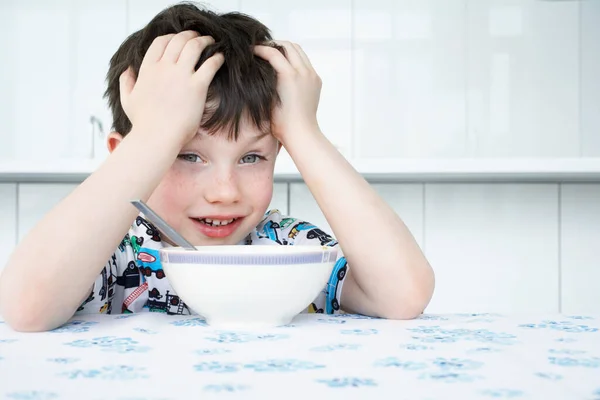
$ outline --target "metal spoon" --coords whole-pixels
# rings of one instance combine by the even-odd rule
[[[137,199],[129,201],[151,221],[159,230],[162,234],[166,236],[179,246],[188,250],[197,250],[196,247],[186,240],[183,236],[178,233],[150,208],[142,201]]]

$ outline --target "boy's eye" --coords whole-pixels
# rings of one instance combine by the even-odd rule
[[[181,154],[177,157],[180,159],[187,162],[195,163],[202,162],[202,160],[198,155],[189,153],[191,154]]]
[[[260,160],[264,160],[265,158],[256,154],[248,154],[241,159],[242,163],[248,163],[252,164],[257,162]]]

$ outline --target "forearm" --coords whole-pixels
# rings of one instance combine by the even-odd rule
[[[396,213],[319,131],[290,134],[284,144],[332,229],[349,263],[352,277],[368,301],[358,304],[353,298],[346,305],[372,315],[401,317],[420,312],[430,299],[433,291],[433,273],[426,259],[411,233]]]
[[[16,248],[0,278],[0,310],[8,323],[21,330],[46,330],[57,326],[69,319],[87,296],[94,281],[126,233],[138,212],[128,201],[134,198],[147,199],[172,163],[179,149],[159,139],[131,132],[98,170],[55,207],[36,225]],[[152,154],[152,168],[146,168],[140,174],[140,155]]]

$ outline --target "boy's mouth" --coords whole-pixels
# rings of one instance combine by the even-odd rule
[[[214,219],[206,218],[196,218],[196,220],[209,226],[213,226],[215,227],[228,225],[236,221],[239,218],[234,218],[223,220]]]
[[[244,218],[243,217],[222,216],[218,218],[210,218],[206,217],[200,218],[191,218],[198,230],[205,236],[215,238],[223,238],[227,237],[235,232],[241,224]]]

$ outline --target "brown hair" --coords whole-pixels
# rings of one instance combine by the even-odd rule
[[[184,2],[166,8],[153,18],[145,27],[129,36],[122,44],[110,60],[105,97],[113,114],[113,129],[123,135],[129,134],[132,124],[121,106],[119,84],[119,77],[130,66],[137,77],[144,55],[156,37],[192,29],[202,35],[211,35],[215,40],[215,44],[208,46],[203,52],[197,64],[196,69],[208,58],[218,52],[223,53],[225,61],[213,79],[208,91],[206,104],[211,106],[209,112],[204,114],[201,126],[211,134],[221,130],[227,130],[229,139],[238,140],[241,119],[247,116],[255,126],[264,131],[270,129],[271,111],[280,101],[276,88],[276,72],[269,63],[253,54],[253,45],[266,44],[272,40],[270,30],[259,21],[242,13],[234,12],[221,14],[202,8],[190,2]],[[283,48],[270,44],[283,52]]]

